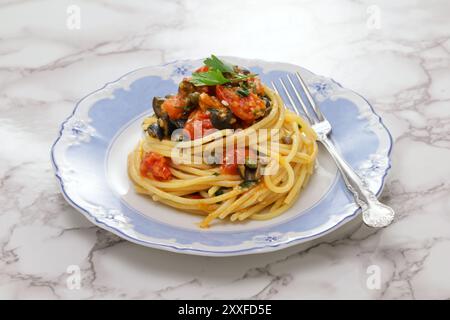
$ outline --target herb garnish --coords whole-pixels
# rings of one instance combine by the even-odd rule
[[[230,82],[230,80],[224,77],[221,71],[216,69],[211,69],[206,72],[194,73],[193,72],[190,82],[196,86],[205,86],[218,85]]]
[[[232,65],[226,62],[222,61],[214,55],[211,55],[211,57],[206,59],[203,61],[205,65],[209,67],[211,69],[215,69],[220,71],[224,73],[234,73],[234,70]]]
[[[240,95],[241,97],[245,97],[249,96],[250,93],[248,89],[240,88],[236,90],[236,93]]]
[[[243,189],[251,188],[251,187],[255,185],[255,181],[245,180],[247,181],[243,181],[239,186]]]
[[[209,70],[205,72],[193,72],[190,82],[196,86],[205,86],[219,85],[227,83],[245,80],[256,76],[256,74],[249,74],[245,75],[239,73],[234,70],[233,66],[228,63],[221,60],[214,55],[211,55],[211,57],[204,60],[204,64],[209,67]],[[227,77],[223,76],[226,72]]]

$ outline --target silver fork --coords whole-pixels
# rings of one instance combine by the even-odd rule
[[[371,227],[384,227],[389,225],[392,221],[395,214],[393,209],[379,202],[375,194],[369,190],[367,185],[344,159],[338,152],[336,148],[328,136],[332,129],[330,124],[315,103],[310,92],[298,71],[295,75],[309,103],[314,114],[311,113],[305,102],[296,87],[290,75],[287,76],[288,84],[281,78],[279,79],[281,86],[287,97],[289,104],[299,116],[301,111],[286,87],[289,85],[300,105],[306,117],[312,126],[317,135],[318,139],[328,151],[334,160],[339,170],[348,189],[353,194],[356,204],[362,209],[362,217],[365,224]],[[279,92],[274,82],[272,82],[272,86],[277,93]]]

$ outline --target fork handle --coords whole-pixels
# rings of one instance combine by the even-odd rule
[[[352,168],[339,153],[330,139],[326,136],[322,136],[319,140],[330,153],[343,177],[344,182],[353,195],[356,203],[362,210],[362,217],[365,224],[371,227],[385,227],[391,223],[395,214],[393,209],[379,202],[376,196],[369,188],[367,184]]]

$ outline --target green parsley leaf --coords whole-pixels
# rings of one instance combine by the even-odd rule
[[[210,58],[208,58],[203,61],[205,65],[213,69],[215,69],[221,71],[221,72],[234,73],[234,70],[232,65],[226,62],[221,60],[214,55],[212,54]]]
[[[196,86],[206,86],[219,85],[232,82],[239,82],[256,76],[256,74],[247,74],[247,75],[236,73],[232,65],[219,59],[215,55],[211,55],[211,57],[204,60],[204,64],[210,68],[207,72],[199,72],[193,73],[190,82]],[[224,77],[223,73],[227,73],[231,76],[229,79]]]
[[[206,85],[207,86],[224,84],[230,82],[230,80],[224,77],[221,71],[216,69],[211,69],[206,72],[194,73],[192,75],[190,82],[196,86],[202,86]]]
[[[236,93],[240,95],[241,97],[245,97],[249,96],[250,93],[248,89],[240,88],[236,90]]]

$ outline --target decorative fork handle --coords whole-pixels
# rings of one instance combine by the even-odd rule
[[[393,209],[379,202],[375,194],[372,193],[364,180],[360,178],[345,160],[340,155],[327,135],[331,132],[331,126],[317,106],[306,84],[299,73],[298,71],[295,74],[304,92],[315,117],[310,114],[304,100],[297,90],[295,85],[289,74],[287,75],[288,83],[300,103],[305,115],[312,124],[313,129],[322,143],[334,159],[336,164],[342,175],[347,187],[353,194],[357,205],[361,207],[363,220],[365,224],[371,227],[385,227],[391,223],[395,214]],[[299,108],[290,94],[285,82],[280,77],[280,83],[282,88],[288,99],[289,103],[297,114],[300,114]],[[279,93],[274,81],[272,83],[274,90]]]
[[[362,208],[362,217],[365,224],[371,227],[387,227],[392,221],[395,214],[393,209],[379,202],[375,194],[371,192],[364,180],[360,178],[358,174],[354,171],[338,152],[336,148],[330,139],[325,135],[321,135],[318,139],[325,147],[335,161],[347,187],[353,193],[356,203]]]

